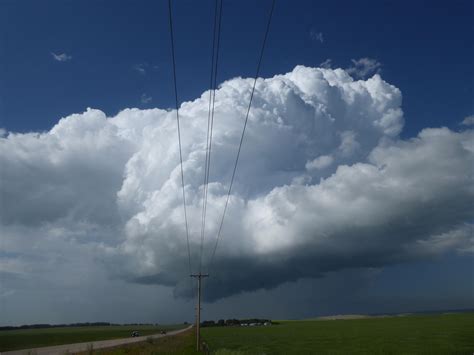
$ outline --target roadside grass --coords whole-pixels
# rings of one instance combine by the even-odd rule
[[[55,328],[33,329],[11,330],[0,331],[0,351],[4,351],[33,348],[65,344],[75,343],[122,338],[130,337],[132,331],[137,330],[141,336],[156,334],[163,330],[172,330],[181,329],[188,326],[180,324],[178,325],[140,326],[113,326],[73,327]]]
[[[154,339],[148,338],[143,342],[124,345],[112,348],[96,350],[92,354],[105,355],[115,355],[138,354],[142,355],[161,354],[173,354],[188,355],[203,354],[196,352],[195,347],[196,346],[194,329],[191,329],[182,333]],[[79,355],[84,355],[89,354],[88,352],[83,352]]]
[[[213,354],[219,355],[230,354],[384,354],[472,354],[474,350],[474,313],[459,313],[459,314],[395,316],[391,317],[341,320],[281,321],[276,325],[265,327],[211,327],[202,329],[202,336],[209,346]]]

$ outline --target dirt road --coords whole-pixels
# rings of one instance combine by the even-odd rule
[[[28,349],[0,352],[0,355],[27,355],[25,354],[34,355],[61,355],[75,353],[91,349],[100,349],[138,342],[146,341],[148,337],[159,338],[181,333],[191,328],[192,326],[189,327],[184,329],[174,331],[170,331],[166,334],[157,334],[149,336],[144,336],[138,337],[117,339],[98,341],[68,344],[46,347]]]

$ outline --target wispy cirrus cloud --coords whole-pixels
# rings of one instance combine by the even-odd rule
[[[470,116],[465,117],[463,121],[462,120],[461,124],[466,126],[470,126],[474,125],[474,115],[470,115]]]
[[[147,104],[151,102],[152,101],[152,97],[147,95],[146,93],[143,93],[140,98],[140,102],[143,104]]]
[[[155,72],[159,70],[159,66],[155,64],[151,64],[147,62],[142,62],[132,66],[132,70],[133,70],[139,74],[144,76],[150,73],[151,72]]]
[[[134,70],[138,73],[142,75],[146,75],[147,73],[148,68],[148,64],[146,63],[140,63],[133,66],[133,70]]]
[[[314,29],[311,29],[309,34],[311,39],[311,40],[315,41],[319,41],[320,43],[324,43],[324,37],[322,32],[319,32]]]
[[[329,69],[332,67],[332,60],[328,58],[328,59],[324,60],[326,61],[321,62],[319,66],[322,68]]]
[[[57,54],[53,52],[51,52],[51,54],[54,60],[60,62],[66,62],[71,60],[72,58],[72,56],[65,53],[63,53]]]
[[[354,77],[361,79],[380,72],[382,64],[375,59],[366,57],[364,57],[356,60],[351,58],[353,65],[345,70],[345,71]]]

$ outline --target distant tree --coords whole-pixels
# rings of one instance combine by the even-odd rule
[[[219,319],[217,324],[219,325],[217,326],[225,326],[225,320],[223,319]]]
[[[236,319],[227,319],[225,322],[226,326],[229,326],[240,325],[240,321]]]
[[[205,321],[201,323],[201,327],[212,327],[216,325],[214,321],[212,320],[208,321]]]

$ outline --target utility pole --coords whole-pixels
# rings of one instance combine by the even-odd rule
[[[189,276],[197,278],[198,282],[198,289],[196,313],[196,338],[197,344],[196,342],[198,352],[200,349],[200,321],[201,301],[201,279],[207,277],[209,277],[209,274],[204,274],[201,273],[197,274],[192,274]]]

